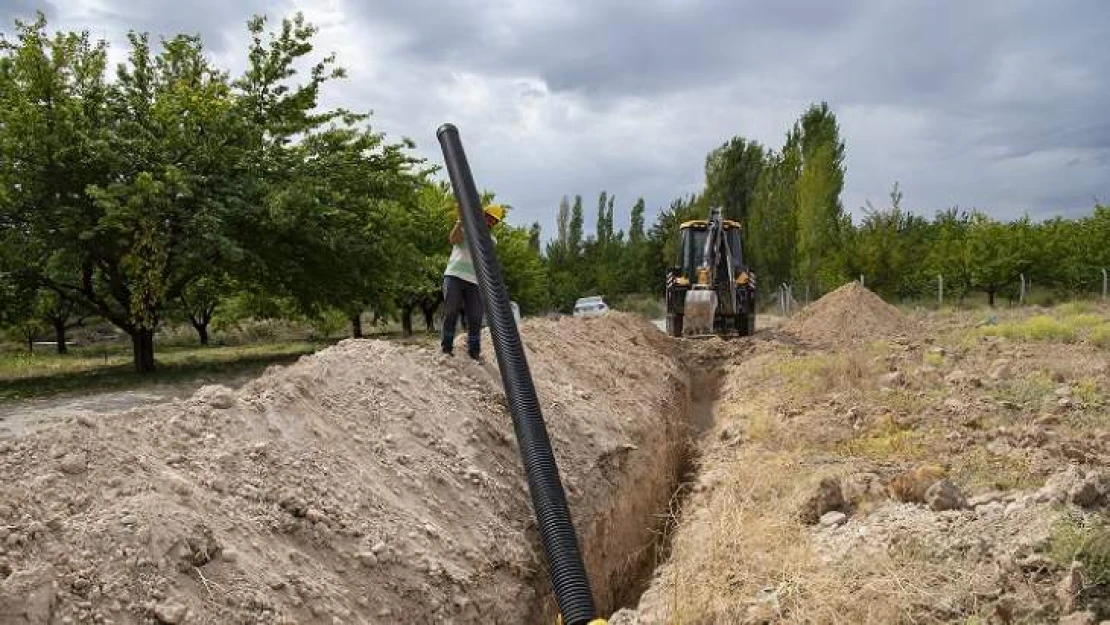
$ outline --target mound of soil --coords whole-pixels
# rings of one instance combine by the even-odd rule
[[[875,339],[891,338],[912,332],[915,324],[897,309],[857,282],[851,282],[829,293],[801,311],[781,327],[782,331],[804,341],[816,344],[845,345]]]
[[[370,340],[348,340],[287,367],[276,367],[238,390],[209,385],[186,400],[99,418],[83,417],[0,445],[0,623],[316,623],[548,622],[547,580],[511,422],[489,340],[486,364],[438,355],[434,349]],[[522,325],[522,335],[600,608],[612,609],[622,587],[646,565],[625,554],[651,559],[652,516],[664,511],[679,464],[684,377],[667,339],[648,323],[627,314],[591,320],[531,320]]]

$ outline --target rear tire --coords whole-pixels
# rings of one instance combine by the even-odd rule
[[[666,318],[666,326],[668,335],[675,337],[681,337],[683,332],[683,315],[676,313],[669,313]]]

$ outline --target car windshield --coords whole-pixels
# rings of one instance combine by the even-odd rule
[[[589,305],[598,304],[602,303],[602,297],[598,296],[593,296],[591,297],[581,298],[578,300],[576,305],[580,306],[585,305]]]

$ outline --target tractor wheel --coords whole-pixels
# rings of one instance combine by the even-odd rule
[[[681,337],[683,332],[683,315],[678,313],[669,313],[666,318],[666,326],[667,334],[673,337]]]

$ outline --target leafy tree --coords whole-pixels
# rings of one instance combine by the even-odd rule
[[[843,265],[845,250],[842,232],[847,221],[840,200],[844,177],[844,144],[839,137],[839,129],[834,115],[826,103],[810,107],[795,125],[794,131],[801,158],[801,168],[796,183],[797,229],[795,269],[799,283],[816,285],[819,290],[826,290],[838,284],[844,276]]]
[[[765,163],[764,148],[759,143],[737,136],[710,152],[706,158],[705,167],[706,185],[705,194],[710,205],[721,206],[723,217],[744,222],[748,219],[759,178]]]

